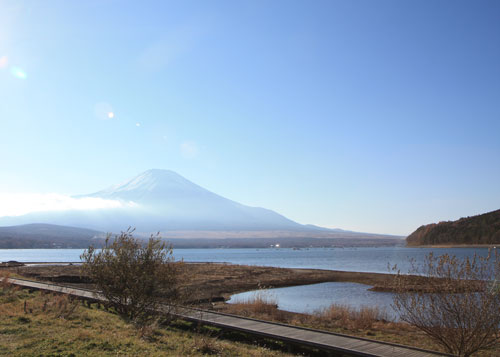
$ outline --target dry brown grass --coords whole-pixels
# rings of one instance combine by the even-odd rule
[[[319,328],[340,328],[348,330],[363,330],[372,329],[377,324],[389,323],[390,320],[386,311],[377,307],[364,307],[357,309],[344,305],[340,305],[334,304],[327,308],[319,311],[313,314],[295,314],[278,309],[277,300],[263,291],[261,291],[243,301],[236,303],[226,305],[224,311],[242,316],[302,325],[316,326]]]
[[[0,270],[0,288],[3,289],[7,289],[11,287],[11,285],[9,282],[10,272],[5,270]]]
[[[10,272],[0,270],[0,295],[4,300],[8,301],[12,301],[14,298],[15,294],[19,289],[18,287],[14,285],[9,282]]]
[[[322,325],[345,328],[348,329],[356,329],[361,330],[372,329],[375,323],[390,321],[386,311],[378,307],[370,307],[364,306],[359,309],[356,309],[346,305],[341,305],[333,304],[327,308],[317,312],[314,314],[315,322],[319,322]]]
[[[269,319],[282,322],[288,322],[287,316],[286,312],[278,309],[277,300],[273,297],[263,291],[261,291],[248,298],[238,303],[227,305],[226,312],[242,316],[264,319]]]
[[[79,304],[79,300],[72,299],[66,295],[62,295],[46,294],[43,299],[43,305],[38,307],[43,312],[54,315],[55,317],[65,319],[71,319],[77,308]]]
[[[277,300],[271,296],[262,292],[259,292],[241,303],[249,310],[255,313],[272,313],[276,310],[278,306],[277,304]]]
[[[197,352],[201,353],[204,355],[220,355],[223,350],[221,344],[219,339],[218,341],[218,334],[214,330],[209,327],[198,324],[196,330],[197,333],[194,335],[193,340],[194,347],[192,348]]]

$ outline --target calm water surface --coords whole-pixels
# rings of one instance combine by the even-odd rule
[[[433,252],[436,256],[447,253],[461,258],[477,254],[486,256],[488,252],[487,248],[438,248],[374,247],[370,248],[320,248],[295,250],[291,249],[174,249],[174,255],[177,260],[183,259],[187,262],[225,262],[237,264],[297,268],[307,268],[350,271],[388,273],[388,265],[397,264],[401,271],[406,273],[410,267],[409,258],[414,259],[418,262],[422,262],[427,253]],[[393,294],[367,291],[370,287],[365,285],[352,283],[324,283],[319,284],[273,289],[269,289],[268,293],[276,300],[281,309],[290,311],[310,313],[326,307],[333,303],[349,305],[358,308],[362,306],[372,306],[377,305],[386,309],[389,315],[395,316],[390,306]],[[24,262],[79,262],[83,249],[12,249],[10,250],[0,250],[0,261],[14,260]],[[232,296],[231,302],[246,299],[254,293],[249,292]]]
[[[302,313],[313,313],[329,307],[332,303],[359,308],[366,306],[372,307],[377,306],[383,311],[387,313],[388,318],[397,320],[397,316],[391,307],[392,301],[392,293],[368,291],[369,286],[361,284],[344,282],[327,283],[261,290],[251,291],[233,295],[228,302],[233,303],[243,302],[260,294],[274,301],[278,304],[278,308],[283,310]]]
[[[466,256],[471,256],[475,253],[487,256],[488,248],[422,248],[388,247],[372,248],[320,248],[295,250],[291,249],[174,249],[174,255],[177,260],[183,259],[188,262],[226,262],[236,264],[256,265],[295,268],[307,268],[335,270],[388,273],[388,265],[397,264],[403,273],[409,270],[409,257],[421,262],[429,252],[439,255],[447,253],[462,258]],[[23,262],[78,262],[84,249],[0,249],[0,261],[16,260]]]

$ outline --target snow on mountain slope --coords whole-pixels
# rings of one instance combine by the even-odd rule
[[[173,171],[153,169],[145,172],[123,183],[86,196],[89,197],[96,197],[136,203],[156,221],[165,221],[165,226],[158,225],[158,229],[226,229],[233,230],[244,229],[248,230],[273,229],[308,229],[294,222],[273,211],[262,208],[246,206],[213,193],[191,182]]]
[[[176,230],[297,230],[311,231],[310,227],[301,225],[271,210],[255,207],[246,206],[213,193],[191,182],[173,171],[153,169],[145,172],[125,182],[92,194],[75,196],[75,198],[92,197],[125,202],[123,207],[88,211],[80,210],[43,212],[33,213],[23,216],[0,220],[0,224],[48,223],[96,229],[102,231],[117,231],[124,230],[129,226],[136,227],[138,231],[146,232]]]

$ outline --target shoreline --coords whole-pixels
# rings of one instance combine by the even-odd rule
[[[181,288],[192,303],[202,304],[227,301],[234,294],[255,290],[269,288],[276,288],[332,282],[348,282],[366,285],[369,290],[379,292],[394,291],[395,274],[385,273],[355,272],[348,271],[296,268],[284,268],[261,266],[255,266],[220,263],[198,263],[182,263],[180,273]],[[8,268],[1,268],[27,278],[49,281],[77,287],[94,288],[88,278],[81,273],[79,265],[72,265],[60,262],[53,265],[41,263],[34,265],[27,265]],[[417,289],[425,289],[425,284],[421,282]]]
[[[464,244],[460,245],[455,244],[449,245],[440,244],[438,245],[407,245],[404,247],[411,248],[487,248],[496,249],[496,248],[500,249],[500,244],[494,245],[496,244],[482,244],[468,245]]]

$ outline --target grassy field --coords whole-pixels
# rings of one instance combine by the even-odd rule
[[[93,307],[84,307],[79,301],[72,302],[68,297],[16,289],[11,287],[3,286],[0,290],[0,356],[115,356],[195,356],[206,355],[229,356],[286,356],[282,352],[246,343],[237,342],[211,336],[218,332],[207,328],[193,328],[186,323],[178,322],[169,327],[158,327],[138,328],[115,314]]]

